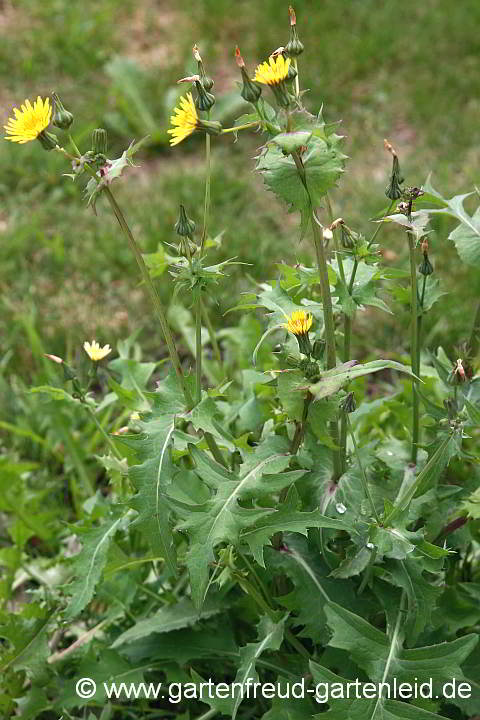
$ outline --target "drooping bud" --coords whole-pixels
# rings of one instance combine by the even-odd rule
[[[101,128],[97,128],[92,131],[92,152],[96,155],[100,154],[102,155],[106,155],[107,149],[107,133],[105,129]]]
[[[212,108],[215,103],[215,96],[211,93],[206,90],[204,86],[200,80],[195,80],[195,86],[198,94],[195,103],[196,107],[201,111],[208,112]]]
[[[201,82],[203,86],[207,92],[211,90],[214,84],[213,79],[206,74],[203,62],[196,43],[193,47],[193,55],[197,63],[199,77]]]
[[[433,266],[429,259],[428,252],[424,250],[423,256],[423,260],[419,267],[419,271],[421,275],[427,276],[431,275],[434,271]]]
[[[195,231],[196,226],[195,222],[188,217],[184,206],[180,203],[179,214],[179,218],[175,224],[174,228],[177,234],[182,237],[191,237]]]
[[[61,358],[55,355],[51,354],[44,354],[44,357],[61,366],[63,371],[65,381],[70,381],[76,379],[76,371],[72,368]]]
[[[40,142],[45,150],[49,151],[55,149],[58,145],[58,138],[54,134],[47,131],[48,130],[44,130],[38,134],[37,138]]]
[[[461,384],[467,381],[467,376],[465,370],[463,366],[463,359],[457,359],[451,372],[449,376],[450,381],[454,384]]]
[[[294,10],[292,6],[289,6],[290,26],[290,36],[289,41],[286,46],[285,50],[288,56],[292,57],[296,57],[300,55],[304,50],[304,46],[298,37],[296,25],[296,15]]]
[[[64,130],[67,130],[72,124],[74,119],[73,114],[66,110],[61,101],[58,95],[54,92],[51,93],[53,104],[53,112],[52,123],[54,126]]]
[[[342,246],[346,249],[352,250],[356,248],[358,238],[358,234],[353,231],[344,222],[341,226],[341,240]]]
[[[353,390],[347,394],[345,398],[340,402],[340,408],[346,413],[353,413],[356,409],[356,402]]]
[[[384,147],[392,156],[392,170],[389,184],[388,185],[385,190],[385,195],[392,200],[397,200],[403,196],[403,192],[400,186],[405,181],[401,174],[398,156],[395,150],[388,140],[384,139]]]
[[[247,102],[254,104],[259,100],[262,90],[259,84],[251,80],[247,72],[243,58],[237,45],[235,52],[235,56],[237,65],[240,69],[242,77],[243,85],[241,92],[241,97]]]

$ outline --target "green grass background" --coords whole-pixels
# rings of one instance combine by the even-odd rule
[[[233,49],[238,42],[250,69],[288,39],[287,4],[272,0],[195,0],[178,2],[115,0],[27,0],[3,3],[0,9],[0,95],[4,121],[23,99],[56,90],[76,117],[72,130],[79,147],[88,149],[90,130],[101,125],[109,129],[111,157],[122,151],[133,140],[150,133],[153,139],[127,177],[116,183],[115,191],[146,253],[155,251],[159,243],[171,242],[179,202],[184,202],[196,222],[201,222],[203,191],[203,140],[196,136],[170,150],[165,130],[178,92],[175,81],[195,69],[190,49],[195,41],[216,84],[218,114],[231,120],[239,110]],[[435,186],[446,195],[468,192],[479,180],[480,148],[480,5],[477,0],[402,0],[296,0],[299,33],[307,49],[300,59],[300,85],[310,90],[305,102],[312,112],[323,104],[327,121],[339,121],[349,159],[347,171],[333,197],[335,212],[360,231],[371,233],[369,219],[385,206],[384,190],[391,164],[382,144],[385,136],[397,147],[408,184],[421,184],[432,170]],[[142,326],[146,352],[157,357],[163,353],[150,331],[149,309],[132,258],[104,201],[99,201],[97,217],[84,204],[79,187],[61,174],[70,170],[59,155],[44,152],[37,142],[22,146],[0,142],[0,265],[2,370],[5,378],[37,383],[42,371],[41,350],[71,357],[87,337],[110,343]],[[224,232],[223,248],[212,259],[235,256],[252,265],[246,270],[234,270],[232,280],[219,287],[218,304],[214,309],[216,326],[224,323],[223,312],[237,301],[232,290],[250,290],[254,281],[275,277],[275,263],[309,259],[309,240],[298,243],[298,218],[287,214],[252,172],[260,137],[250,132],[234,143],[231,135],[214,144],[212,229]],[[437,221],[431,240],[431,259],[449,294],[425,322],[427,342],[452,347],[468,335],[474,300],[480,289],[479,274],[462,267],[447,239],[450,223]],[[359,316],[353,353],[361,354],[407,348],[406,321],[397,315],[393,320],[376,310]],[[405,238],[393,227],[381,235],[386,262],[396,265],[405,263]],[[165,274],[158,283],[164,298],[169,298],[172,284]]]

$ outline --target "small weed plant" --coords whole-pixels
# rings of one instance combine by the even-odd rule
[[[434,250],[444,240],[431,235],[430,221],[436,213],[452,217],[451,239],[462,262],[480,268],[480,210],[471,214],[466,194],[446,199],[428,181],[406,183],[395,147],[384,141],[391,172],[376,218],[354,228],[341,214],[341,195],[334,191],[347,165],[338,124],[326,122],[323,109],[312,114],[301,80],[304,48],[291,7],[289,41],[253,70],[235,48],[240,94],[250,109],[229,128],[215,119],[214,84],[195,45],[196,74],[180,79],[186,88],[171,117],[170,142],[173,147],[200,133],[205,141],[205,199],[200,211],[181,196],[171,242],[146,255],[115,195],[116,179],[124,178],[143,142],[133,143],[116,159],[109,156],[105,129],[94,130],[88,150],[69,133],[74,117],[56,94],[16,108],[6,127],[6,139],[20,144],[38,140],[45,150],[63,154],[71,180],[81,186],[99,221],[110,209],[119,225],[118,243],[127,242],[158,326],[158,356],[144,361],[136,333],[113,348],[93,340],[63,359],[50,347],[43,360],[45,382],[24,393],[25,408],[39,419],[39,434],[7,426],[39,449],[36,462],[1,456],[1,716],[28,719],[229,718],[275,720],[300,720],[323,715],[330,720],[466,720],[480,710],[480,582],[478,432],[480,421],[480,380],[474,370],[479,348],[480,309],[472,308],[472,332],[454,352],[428,347],[423,320],[435,302],[449,307],[434,269]],[[211,227],[211,168],[217,143],[240,142],[246,132],[259,139],[255,167],[279,209],[299,217],[289,242],[311,244],[313,264],[277,265],[274,279],[256,285],[244,274],[251,291],[233,299],[221,329],[210,319],[218,293],[228,293],[228,271],[243,258],[214,261],[226,228]],[[357,316],[371,306],[370,320],[393,311],[409,315],[408,354],[393,348],[371,349],[362,363],[355,358]],[[382,230],[393,223],[404,238],[408,268],[387,266],[382,258]],[[167,308],[157,290],[158,281],[172,288]],[[42,453],[53,432],[60,444]]]

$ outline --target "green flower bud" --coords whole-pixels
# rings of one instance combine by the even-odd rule
[[[74,119],[73,114],[66,110],[57,94],[54,92],[51,93],[52,96],[54,108],[52,123],[54,126],[64,130],[67,130],[72,124]]]
[[[243,84],[241,96],[245,101],[254,104],[259,100],[262,90],[259,84],[251,80],[246,70],[245,64],[238,47],[238,45],[235,50],[235,54],[236,62],[241,72]]]
[[[194,221],[189,218],[183,205],[180,204],[179,214],[179,218],[175,224],[174,228],[177,234],[182,237],[191,237],[195,231],[196,226]]]
[[[41,144],[44,149],[48,151],[52,150],[56,148],[58,144],[58,138],[54,134],[47,131],[43,130],[37,137]]]
[[[315,360],[323,360],[326,345],[326,341],[323,339],[315,339],[313,346],[312,355]]]
[[[301,334],[295,334],[300,352],[305,355],[310,356],[312,352],[312,348],[308,334],[309,333],[303,333]]]
[[[393,155],[392,167],[392,171],[389,184],[385,190],[385,194],[388,198],[392,200],[396,200],[403,196],[403,192],[400,186],[404,181],[404,179],[401,175],[399,163],[397,154]]]
[[[353,391],[347,394],[345,398],[340,402],[340,408],[346,413],[353,413],[356,409],[356,403],[354,393]]]
[[[275,96],[277,102],[280,107],[286,109],[290,106],[291,102],[291,98],[284,82],[283,82],[270,86]]]
[[[423,260],[419,268],[419,271],[422,275],[427,276],[431,275],[434,271],[434,270],[433,266],[429,259],[428,253],[424,252],[423,256]]]
[[[286,79],[286,82],[290,82],[294,80],[298,73],[292,63],[290,63]]]
[[[92,152],[96,155],[98,154],[105,155],[107,150],[107,133],[105,129],[101,128],[93,129],[92,136]]]
[[[341,243],[344,248],[352,250],[356,247],[357,234],[352,231],[349,227],[342,223],[340,226],[341,228]]]
[[[202,130],[211,135],[215,136],[221,134],[222,130],[222,126],[220,122],[216,121],[210,121],[204,120],[199,118],[197,122],[197,129]]]
[[[296,15],[294,9],[289,5],[290,25],[290,36],[289,41],[286,46],[285,50],[288,56],[292,57],[296,57],[300,55],[304,50],[304,46],[298,37],[296,26]]]
[[[198,73],[201,82],[204,88],[207,92],[211,90],[214,84],[213,79],[206,74],[203,62],[196,43],[193,47],[193,55],[196,61],[197,61]]]
[[[321,376],[319,367],[317,363],[312,361],[308,359],[304,359],[306,360],[301,361],[299,366],[306,378],[312,382],[318,382]]]
[[[195,86],[197,90],[198,95],[195,102],[196,107],[201,111],[208,112],[212,108],[215,103],[215,99],[214,95],[206,91],[206,90],[200,80],[195,81]]]
[[[188,258],[192,258],[195,254],[198,249],[197,245],[192,241],[191,241],[189,237],[181,237],[179,247],[179,251],[181,256]]]

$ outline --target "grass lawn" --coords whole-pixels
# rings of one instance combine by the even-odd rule
[[[167,143],[168,117],[179,91],[174,81],[195,69],[190,46],[198,42],[218,94],[217,113],[230,120],[240,109],[232,49],[238,43],[250,69],[288,38],[287,7],[271,0],[262,2],[185,1],[174,7],[165,2],[97,0],[80,4],[56,0],[26,0],[20,5],[5,4],[2,12],[3,44],[0,59],[3,116],[6,120],[14,104],[56,88],[75,115],[74,134],[78,145],[88,147],[90,131],[98,125],[108,127],[112,157],[132,140],[150,134],[151,142],[139,157],[138,166],[115,188],[146,252],[154,252],[160,243],[171,241],[179,201],[185,203],[194,219],[200,221],[203,198],[203,140],[196,137],[171,150]],[[350,159],[333,210],[359,231],[372,232],[365,220],[385,207],[384,189],[389,171],[389,159],[382,146],[386,136],[396,145],[409,184],[422,184],[430,170],[443,195],[469,191],[479,179],[480,140],[478,78],[480,5],[474,0],[453,4],[447,0],[404,1],[401,8],[391,0],[323,0],[320,4],[298,1],[296,6],[300,35],[307,49],[300,59],[300,84],[309,90],[306,103],[315,112],[323,102],[327,121],[338,121]],[[0,230],[1,339],[5,373],[12,372],[30,380],[39,368],[26,327],[35,327],[44,348],[62,355],[102,329],[103,341],[114,341],[140,325],[148,328],[148,308],[130,256],[105,205],[100,201],[97,217],[84,207],[78,187],[60,173],[68,172],[63,159],[34,143],[19,147],[3,142],[0,146],[2,168]],[[214,258],[236,257],[251,264],[247,273],[255,279],[275,276],[275,263],[308,257],[309,243],[298,244],[298,217],[288,214],[262,187],[261,178],[252,176],[253,158],[261,141],[257,135],[244,133],[237,144],[228,136],[214,147],[212,230],[224,233],[222,247]],[[480,289],[479,276],[462,268],[446,238],[450,225],[438,222],[431,240],[432,258],[452,298],[451,311],[436,310],[425,324],[430,342],[453,345],[467,334],[471,318],[465,309]],[[398,265],[405,261],[404,238],[396,229],[387,230],[382,241],[387,261]],[[365,348],[360,336],[358,352],[372,351],[376,345],[396,348],[399,322]],[[221,325],[223,313],[234,301],[229,281],[219,288],[216,322]],[[238,291],[251,288],[241,272],[231,271]],[[360,330],[375,324],[375,313],[359,318]],[[159,284],[165,299],[171,294],[166,275]]]

